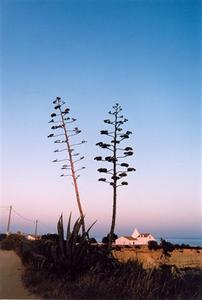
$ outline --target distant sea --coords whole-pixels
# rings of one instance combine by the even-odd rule
[[[187,245],[187,244],[191,246],[198,246],[202,247],[202,238],[163,238],[167,241],[172,243],[173,244],[179,244],[179,245],[183,244]],[[161,239],[157,239],[159,243],[160,240]]]

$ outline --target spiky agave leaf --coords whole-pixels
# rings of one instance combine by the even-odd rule
[[[83,217],[79,217],[76,221],[73,228],[72,233],[72,243],[75,244],[78,238],[80,229],[84,220],[84,219]]]
[[[58,221],[57,226],[58,232],[59,244],[62,255],[63,257],[65,252],[64,249],[64,231],[63,222],[63,218],[62,213]]]
[[[66,242],[68,242],[68,241],[71,236],[71,219],[72,213],[71,211],[69,216],[67,228]]]
[[[94,225],[96,224],[97,220],[95,220],[90,226],[87,230],[86,233],[88,237],[89,232]]]

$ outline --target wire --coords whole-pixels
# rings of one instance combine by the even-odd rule
[[[12,213],[13,213],[19,217],[20,218],[24,220],[33,224],[37,224],[35,223],[37,222],[24,216],[19,213],[13,208],[12,209]],[[39,223],[41,224],[47,228],[48,229],[51,227],[49,226],[43,222],[42,223],[39,219],[38,221],[38,225]],[[0,206],[0,209],[4,209],[9,210],[10,208],[10,206],[6,207],[4,206]]]
[[[50,226],[49,226],[43,222],[42,223],[39,219],[39,223],[44,226],[48,229],[50,230]]]
[[[35,224],[35,221],[32,220],[25,217],[20,214],[14,209],[12,211],[19,217],[27,221],[28,222],[30,222]]]
[[[0,206],[0,209],[5,209],[7,210],[11,207],[7,206]]]

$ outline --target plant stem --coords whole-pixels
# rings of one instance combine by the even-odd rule
[[[59,108],[61,116],[61,120],[63,125],[64,132],[67,146],[67,150],[69,157],[70,164],[73,181],[74,186],[75,190],[76,198],[79,211],[81,219],[82,219],[82,232],[84,235],[85,231],[85,227],[84,216],[81,203],[78,187],[76,176],[73,159],[72,157],[72,153],[69,141],[67,130],[64,118],[62,112],[61,108]]]
[[[115,227],[116,212],[117,188],[117,177],[116,179],[117,171],[117,163],[116,159],[117,145],[117,118],[118,112],[117,108],[115,114],[114,131],[114,137],[113,154],[113,159],[114,157],[113,166],[113,203],[112,220],[110,232],[109,237],[108,249],[111,250],[112,248],[112,241],[114,233]]]

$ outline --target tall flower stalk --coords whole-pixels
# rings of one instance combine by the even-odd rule
[[[126,177],[129,172],[136,171],[136,169],[132,167],[129,167],[129,164],[122,161],[127,157],[133,155],[133,147],[128,147],[120,148],[120,143],[129,138],[132,133],[131,131],[127,131],[123,133],[122,125],[128,121],[128,120],[121,115],[122,107],[117,103],[109,113],[111,117],[110,119],[105,119],[104,122],[113,128],[110,131],[106,130],[101,130],[99,133],[113,139],[108,143],[98,142],[96,145],[103,149],[105,149],[111,153],[111,155],[106,157],[98,156],[94,158],[95,160],[109,163],[112,166],[108,168],[99,168],[97,172],[104,173],[110,176],[109,180],[104,177],[98,179],[102,182],[108,183],[112,186],[113,190],[113,202],[111,227],[110,227],[108,247],[110,250],[112,247],[112,241],[115,229],[116,218],[117,198],[117,188],[123,186],[128,185],[128,182],[122,181],[124,177]]]
[[[54,131],[61,131],[56,134],[54,133],[49,134],[47,138],[58,138],[53,142],[56,144],[66,145],[61,149],[57,149],[53,152],[57,153],[62,152],[66,152],[66,159],[56,159],[52,162],[66,162],[61,169],[68,172],[66,174],[62,174],[61,177],[68,176],[72,177],[76,198],[78,208],[80,216],[82,223],[82,232],[85,233],[85,227],[84,214],[81,202],[77,179],[78,180],[79,176],[78,172],[86,168],[84,167],[76,168],[76,164],[80,161],[84,159],[84,156],[80,156],[80,153],[75,153],[75,149],[73,147],[80,145],[85,143],[86,141],[82,140],[81,142],[75,143],[71,143],[71,138],[81,133],[81,130],[76,127],[72,129],[69,129],[69,126],[77,120],[68,116],[71,109],[64,107],[65,103],[60,97],[57,97],[55,101],[53,101],[55,112],[50,115],[52,119],[48,122],[54,124],[51,128]]]

